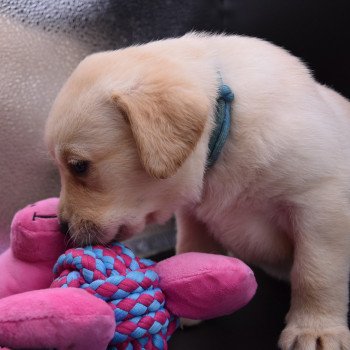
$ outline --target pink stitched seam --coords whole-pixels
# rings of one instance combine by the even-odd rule
[[[181,278],[181,281],[190,279],[197,276],[205,274],[211,274],[216,272],[217,270],[218,272],[220,271],[219,269],[213,270],[206,269],[202,269],[197,272],[186,276]],[[178,277],[173,277],[175,278],[169,279],[168,278],[167,282],[174,282],[179,281]],[[237,269],[233,270],[236,271],[237,271]]]
[[[17,322],[26,321],[30,321],[35,320],[33,321],[40,320],[50,319],[55,319],[55,318],[60,320],[63,318],[61,317],[57,317],[57,315],[53,315],[55,316],[36,317],[32,318],[23,318],[15,320],[0,320],[0,323],[7,323],[12,322],[10,323]],[[85,315],[83,316],[75,316],[73,317],[78,319],[82,318],[85,319],[88,317],[93,318],[102,317],[106,317],[110,318],[110,316],[105,315],[101,316],[91,315]]]

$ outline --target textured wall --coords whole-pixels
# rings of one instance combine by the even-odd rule
[[[149,2],[140,1],[60,0],[10,1],[2,0],[0,4],[0,166],[0,251],[7,242],[10,222],[15,211],[30,202],[50,196],[57,196],[59,192],[59,180],[56,170],[49,160],[42,140],[44,123],[53,100],[65,80],[80,60],[90,53],[107,49],[115,49],[136,42],[144,42],[156,38],[182,34],[191,29],[191,23],[201,1],[193,1],[188,5],[183,1],[166,1],[160,0]],[[161,13],[161,20],[157,17]]]
[[[27,28],[17,21],[0,16],[0,78],[0,213],[0,234],[8,233],[8,226],[15,210],[34,200],[59,194],[59,181],[56,171],[50,162],[42,141],[43,127],[51,104],[57,92],[65,79],[76,64],[89,51],[89,47],[69,38],[62,38],[61,34],[49,34],[34,28]]]

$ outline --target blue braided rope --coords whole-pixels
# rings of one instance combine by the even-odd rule
[[[71,249],[59,257],[54,267],[55,280],[51,287],[79,287],[108,302],[114,311],[116,323],[116,331],[109,345],[109,349],[126,349],[130,350],[153,349],[167,349],[167,341],[178,325],[178,319],[169,313],[165,306],[165,299],[164,295],[158,286],[159,276],[152,268],[155,264],[152,260],[137,258],[132,251],[120,243],[115,243],[109,248],[99,246]]]
[[[215,126],[210,137],[209,144],[209,152],[207,162],[207,167],[212,167],[219,157],[220,154],[228,137],[231,125],[231,105],[234,98],[234,95],[232,91],[229,86],[222,84],[219,87],[219,92],[217,100],[216,108],[215,121]]]

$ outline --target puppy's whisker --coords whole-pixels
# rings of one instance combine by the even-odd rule
[[[66,240],[65,245],[65,249],[67,250],[70,246],[72,241],[72,237],[71,236]]]
[[[70,224],[67,232],[67,236],[69,237],[67,241],[66,242],[66,249],[70,247],[71,243],[73,242],[74,230],[72,231],[76,225],[74,224]]]
[[[91,245],[92,241],[91,237],[92,235],[90,231],[89,230],[87,237],[87,245]]]
[[[69,235],[67,240],[65,242],[65,249],[68,249],[70,246],[72,242],[72,235]]]

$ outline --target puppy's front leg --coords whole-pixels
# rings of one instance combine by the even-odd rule
[[[223,248],[218,244],[210,234],[205,224],[199,221],[192,212],[185,209],[182,209],[176,213],[177,235],[176,253],[196,252],[215,253],[219,254],[224,252]],[[193,326],[201,322],[198,320],[193,320],[185,318],[181,318],[181,326]]]
[[[190,252],[200,252],[221,254],[225,252],[224,251],[221,245],[217,242],[215,240],[209,232],[205,224],[199,221],[194,214],[190,211],[185,209],[180,209],[176,214],[177,237],[176,250],[177,254],[181,253]]]
[[[284,350],[350,350],[350,334],[347,323],[350,243],[350,209],[346,200],[341,200],[335,196],[334,188],[331,192],[309,196],[304,204],[303,209],[296,215],[295,250],[294,262],[291,273],[291,284],[292,294],[291,307],[287,317],[287,325],[281,335],[279,345]]]

